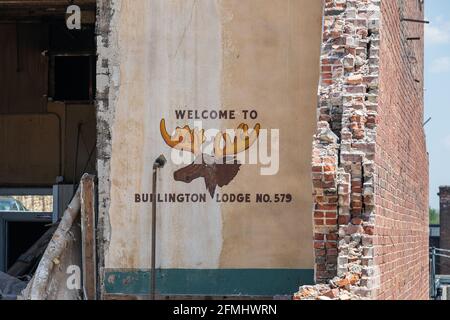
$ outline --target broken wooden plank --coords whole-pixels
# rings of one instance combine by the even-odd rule
[[[81,219],[82,241],[82,259],[83,289],[84,299],[89,300],[96,300],[97,294],[96,285],[97,287],[96,274],[96,246],[95,223],[95,191],[94,176],[90,175],[84,175],[81,181]]]
[[[67,247],[71,239],[69,232],[79,214],[81,206],[81,196],[80,187],[79,187],[68,207],[65,211],[58,227],[44,253],[44,254],[32,279],[29,283],[27,287],[22,293],[21,299],[30,300],[46,300],[49,292],[48,288],[55,266]]]

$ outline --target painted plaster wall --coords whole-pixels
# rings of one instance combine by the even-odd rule
[[[164,269],[313,269],[311,157],[312,136],[315,130],[321,35],[322,9],[320,1],[310,0],[183,1],[179,0],[123,1],[100,5],[98,20],[99,40],[98,112],[99,146],[99,220],[103,230],[104,267],[108,269],[147,269],[150,265],[151,249],[151,203],[134,203],[134,193],[151,193],[152,162],[162,153],[170,160],[158,178],[158,193],[206,193],[204,179],[198,179],[189,184],[173,181],[173,172],[181,167],[170,162],[171,151],[161,138],[159,124],[161,118],[165,118],[170,131],[177,126],[194,125],[192,121],[174,119],[174,111],[181,109],[237,110],[237,120],[203,120],[203,127],[220,129],[235,128],[242,122],[242,110],[249,108],[258,110],[258,119],[244,121],[252,128],[258,121],[264,129],[280,129],[280,170],[276,176],[260,176],[261,165],[243,165],[235,179],[228,186],[215,190],[220,193],[260,193],[291,193],[294,200],[288,204],[267,203],[225,204],[210,200],[202,204],[158,203],[158,221],[157,266]]]

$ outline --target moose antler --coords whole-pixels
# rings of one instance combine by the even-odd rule
[[[196,155],[200,154],[200,146],[205,142],[206,138],[203,129],[199,130],[198,128],[190,129],[190,127],[186,125],[184,128],[176,127],[175,132],[172,136],[167,132],[165,123],[165,119],[162,119],[160,123],[160,130],[162,137],[168,146],[175,149],[190,152]]]
[[[160,130],[162,137],[167,145],[172,148],[193,153],[197,157],[201,157],[201,163],[195,162],[188,166],[180,169],[174,172],[174,180],[189,183],[196,179],[202,177],[211,196],[213,198],[217,186],[222,187],[228,185],[240,171],[241,164],[236,161],[232,163],[223,162],[217,160],[222,160],[228,156],[234,156],[249,149],[258,139],[261,127],[259,123],[255,125],[254,129],[249,132],[249,128],[247,124],[241,124],[234,131],[233,138],[226,132],[219,132],[214,139],[214,156],[203,154],[199,156],[201,151],[200,147],[206,140],[205,132],[197,128],[191,129],[187,126],[182,128],[177,127],[173,135],[169,134],[166,128],[165,119],[162,119],[160,123]],[[222,148],[222,140],[224,141]]]
[[[256,124],[254,128],[250,134],[248,131],[249,128],[247,124],[241,123],[238,127],[234,135],[234,140],[226,133],[220,133],[215,137],[214,146],[214,153],[217,158],[221,158],[227,156],[232,156],[247,150],[256,142],[259,136],[260,128],[260,123]],[[225,146],[221,147],[222,138],[224,141],[224,145]]]

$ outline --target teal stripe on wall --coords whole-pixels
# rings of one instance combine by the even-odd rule
[[[159,269],[157,273],[157,293],[163,295],[189,295],[226,296],[230,295],[261,296],[290,295],[297,291],[300,285],[313,284],[314,273],[313,269]],[[105,293],[110,294],[142,295],[149,294],[150,282],[150,271],[135,269],[105,269]]]

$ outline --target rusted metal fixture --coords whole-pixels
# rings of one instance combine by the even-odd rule
[[[431,22],[429,21],[416,19],[408,18],[402,18],[401,21],[404,22],[408,22],[421,23],[428,24]]]
[[[155,300],[156,294],[156,205],[157,201],[155,201],[156,197],[157,183],[157,173],[158,169],[160,169],[164,167],[167,161],[164,155],[160,155],[155,161],[153,165],[153,172],[152,195],[152,241],[151,264],[151,287],[150,285],[151,300]]]

